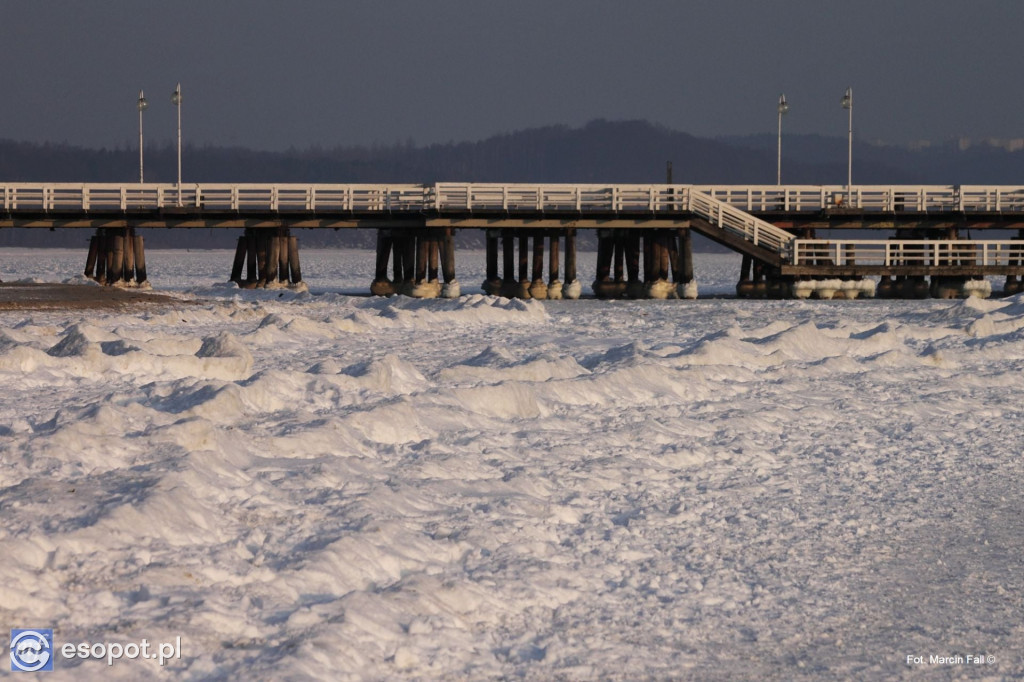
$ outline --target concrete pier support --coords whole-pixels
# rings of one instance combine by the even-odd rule
[[[640,230],[630,230],[624,236],[625,241],[626,273],[626,295],[631,298],[642,298],[644,294],[644,283],[641,279],[640,270],[640,257],[642,249],[642,235]]]
[[[461,294],[461,287],[456,277],[455,258],[454,228],[448,227],[443,230],[443,234],[439,243],[440,249],[442,282],[441,296],[445,298],[458,298]]]
[[[95,235],[91,236],[84,274],[102,284],[114,286],[148,286],[143,238],[135,233],[135,228],[98,228]]]
[[[302,283],[298,242],[297,237],[291,236],[288,228],[264,229],[246,228],[243,235],[238,238],[229,281],[235,282],[240,288],[275,288],[288,286],[295,287]],[[241,276],[244,267],[245,277]],[[136,263],[136,272],[140,266]]]
[[[499,275],[499,244],[501,236],[501,230],[489,229],[485,233],[486,247],[486,279],[482,284],[482,288],[487,295],[500,295],[502,290],[503,282]]]
[[[694,274],[692,240],[692,231],[688,228],[680,228],[679,231],[677,256],[678,260],[678,267],[674,270],[673,275],[677,288],[677,293],[680,298],[691,299],[696,299],[698,295],[697,283]]]
[[[419,298],[432,298],[440,296],[458,297],[459,286],[455,276],[454,245],[454,232],[452,228],[440,229],[382,229],[377,230],[375,273],[370,289],[372,295],[386,296],[398,293]],[[394,277],[388,279],[388,266],[390,260]]]
[[[657,299],[676,298],[676,288],[670,281],[670,268],[673,249],[672,243],[674,236],[669,230],[650,230],[645,241],[650,241],[649,258],[649,269],[645,267],[645,274],[644,293],[647,298]]]
[[[388,278],[388,267],[394,242],[390,229],[379,229],[377,233],[375,267],[375,275],[370,287],[371,294],[378,296],[387,296],[395,294],[396,290],[393,281]],[[396,262],[396,277],[401,270],[400,265],[400,254],[397,250],[395,254]]]
[[[441,296],[442,288],[438,277],[439,273],[438,266],[441,234],[439,230],[429,229],[427,230],[417,230],[416,234],[411,238],[415,240],[415,271],[414,280],[410,285],[407,281],[404,293],[415,298],[435,298]]]
[[[615,246],[615,231],[610,229],[598,229],[597,234],[598,241],[597,250],[597,260],[596,275],[592,286],[595,296],[600,299],[612,298],[618,293],[618,287],[611,277]]]
[[[545,239],[543,231],[537,230],[532,233],[533,246],[532,255],[533,253],[531,277],[529,292],[530,297],[536,299],[546,299],[548,295],[548,287],[544,280],[544,269]]]
[[[518,240],[518,277],[514,294],[515,298],[527,299],[531,297],[529,292],[531,281],[529,277],[529,236],[525,233],[520,233]]]
[[[559,259],[559,241],[560,237],[558,231],[551,231],[548,237],[549,243],[549,275],[547,287],[547,297],[551,300],[557,300],[563,298],[563,284],[559,277],[560,268]]]
[[[579,298],[580,291],[575,277],[576,269],[575,230],[569,229],[564,232],[566,241],[566,283],[560,281],[560,245],[561,231],[539,229],[525,232],[504,229],[488,231],[486,235],[487,255],[487,272],[482,287],[486,293],[510,298],[545,299]],[[548,250],[548,281],[544,279],[545,244]],[[498,266],[499,240],[501,255],[501,270]]]
[[[582,291],[582,286],[577,277],[577,265],[576,232],[575,228],[567,228],[565,234],[565,280],[562,287],[562,292],[563,298],[575,300],[580,298]]]

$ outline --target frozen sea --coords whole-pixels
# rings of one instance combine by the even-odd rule
[[[231,253],[156,251],[146,254],[153,287],[182,299],[179,305],[129,311],[0,312],[0,628],[54,628],[56,644],[182,641],[181,656],[168,661],[57,658],[52,680],[108,679],[565,680],[1002,679],[1024,677],[1024,421],[1024,299],[945,301],[513,301],[479,295],[483,253],[459,253],[463,297],[455,301],[366,298],[374,260],[369,252],[304,251],[307,292],[241,291],[226,283]],[[2,250],[2,280],[62,281],[80,274],[85,251]],[[740,264],[735,255],[695,255],[701,295],[732,293]]]

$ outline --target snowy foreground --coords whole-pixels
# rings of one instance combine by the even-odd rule
[[[306,252],[303,265],[311,294],[241,291],[223,284],[231,254],[152,252],[148,266],[157,289],[180,292],[181,305],[128,312],[0,313],[0,628],[54,627],[56,642],[182,641],[182,655],[161,671],[155,661],[58,660],[47,680],[142,679],[161,673],[183,679],[829,679],[1004,678],[1024,675],[1024,469],[1024,299],[949,301],[782,301],[518,302],[477,295],[482,263],[460,275],[466,295],[456,301],[352,297],[369,286],[372,255]],[[77,274],[85,252],[0,252],[0,277],[60,280]],[[701,294],[731,292],[740,265],[735,257],[697,254]]]

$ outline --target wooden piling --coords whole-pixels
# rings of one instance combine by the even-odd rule
[[[543,233],[539,231],[533,231],[533,252],[532,273],[531,282],[543,281],[544,263],[544,240]]]
[[[529,237],[524,233],[519,236],[518,269],[518,280],[521,282],[526,282],[529,274]]]
[[[415,282],[416,270],[416,257],[417,249],[415,237],[406,230],[402,230],[401,246],[403,254],[402,260],[403,268],[403,289],[401,293],[407,293]]]
[[[682,280],[680,249],[680,244],[679,233],[670,233],[667,239],[668,248],[669,268],[672,281],[679,284]]]
[[[280,242],[277,234],[271,234],[268,230],[267,238],[267,263],[265,281],[265,286],[273,286],[278,280],[278,272],[280,257]]]
[[[288,229],[283,229],[277,237],[279,245],[278,250],[279,255],[278,268],[279,277],[278,281],[286,284],[289,280],[289,260],[290,238]]]
[[[503,262],[501,295],[510,298],[514,296],[517,285],[517,281],[515,275],[515,257],[514,248],[515,248],[513,232],[507,229],[502,231],[502,254]]]
[[[529,273],[529,238],[528,233],[524,231],[519,237],[518,268],[518,280],[515,292],[515,297],[525,299],[530,298],[529,290],[530,286]]]
[[[123,276],[124,280],[130,282],[135,281],[135,269],[134,246],[135,237],[134,233],[134,229],[130,228],[126,230],[124,249],[124,267]]]
[[[414,282],[417,284],[423,283],[427,277],[427,264],[429,253],[429,248],[428,243],[423,235],[417,235],[413,238],[415,241],[415,267]]]
[[[489,295],[499,295],[501,291],[502,281],[499,272],[499,238],[500,232],[496,230],[486,230],[486,271],[485,280],[482,286],[485,293]]]
[[[289,276],[291,284],[297,284],[302,282],[300,257],[297,236],[288,236],[289,248],[288,247],[289,267]]]
[[[393,295],[396,291],[395,283],[388,279],[388,265],[393,245],[393,241],[390,230],[384,229],[377,229],[375,275],[370,287],[371,294],[381,296]],[[399,250],[395,248],[395,274],[397,279],[400,272],[399,257]]]
[[[573,227],[566,230],[565,238],[566,242],[565,247],[565,278],[566,283],[573,283],[577,281],[576,246],[576,231]]]
[[[404,283],[405,274],[404,263],[404,245],[402,233],[399,231],[391,231],[392,267],[393,276],[392,281],[397,293],[401,288]]]
[[[246,251],[246,237],[243,235],[238,237],[236,249],[233,262],[229,281],[239,283],[242,281],[242,271],[245,263]]]
[[[124,238],[122,234],[116,233],[108,237],[111,247],[108,256],[107,284],[113,284],[121,281],[123,272],[123,264]]]
[[[614,245],[613,242],[614,237],[610,230],[598,230],[596,282],[606,282],[610,280]]]
[[[682,273],[681,282],[686,283],[693,281],[694,277],[692,241],[692,230],[684,227],[681,231],[681,263]]]
[[[616,294],[616,285],[611,280],[612,261],[614,256],[615,242],[614,230],[598,229],[598,236],[597,267],[595,280],[592,286],[595,296],[602,299],[611,297]]]
[[[96,272],[95,274],[98,249],[98,237],[94,235],[91,236],[84,273],[85,276],[89,278],[95,278]]]
[[[144,243],[144,239],[142,235],[136,234],[134,238],[134,242],[133,246],[134,250],[135,272],[136,282],[141,285],[147,281],[147,272]]]
[[[551,231],[549,238],[549,283],[552,284],[559,281],[559,236],[557,231]]]
[[[623,233],[623,230],[614,230],[613,245],[614,243],[613,267],[614,265],[613,275],[616,283],[625,283],[625,246],[624,242],[626,237]]]
[[[384,229],[378,229],[377,233],[375,273],[374,284],[379,283],[390,283],[387,276],[389,259],[392,244],[392,240],[389,232]]]
[[[246,284],[254,287],[258,280],[258,263],[257,254],[258,248],[256,235],[254,229],[246,228],[246,251],[247,255],[246,268]]]
[[[255,231],[256,235],[256,250],[257,272],[257,286],[265,286],[267,279],[267,255],[268,248],[266,230]]]
[[[442,267],[442,275],[445,283],[450,284],[456,280],[455,257],[454,228],[449,227],[444,230],[443,240],[442,257],[441,261]]]
[[[650,283],[652,279],[654,265],[654,245],[653,232],[650,230],[644,230],[642,235],[643,243],[642,249],[643,253],[643,282]]]
[[[98,229],[96,238],[97,242],[96,281],[101,284],[105,284],[106,280],[107,266],[109,247],[109,243],[108,238],[104,229]]]
[[[528,292],[531,298],[538,299],[547,299],[548,295],[548,287],[544,280],[544,264],[545,238],[544,231],[540,230],[532,230],[533,250],[533,254],[531,274],[532,274]]]
[[[436,231],[432,230],[428,238],[428,266],[427,281],[432,282],[438,281],[439,269],[439,240]]]
[[[740,278],[736,288],[737,296],[743,298],[751,297],[754,292],[754,287],[751,274],[752,264],[752,260],[751,256],[743,254],[741,262],[741,267]]]
[[[626,236],[626,275],[631,284],[640,282],[640,229],[630,229]]]

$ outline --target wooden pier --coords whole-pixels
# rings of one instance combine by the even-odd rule
[[[302,282],[297,229],[377,229],[376,269],[369,289],[376,295],[458,296],[461,290],[456,274],[455,230],[484,230],[488,263],[483,289],[489,294],[530,298],[577,298],[583,290],[576,278],[576,238],[580,230],[597,230],[597,276],[590,288],[598,298],[694,298],[692,233],[699,233],[744,255],[736,294],[755,297],[853,297],[875,294],[875,276],[878,296],[981,295],[985,276],[1005,276],[1005,293],[1020,292],[1024,266],[1024,186],[856,186],[749,186],[441,183],[425,185],[265,184],[134,184],[0,183],[0,228],[94,229],[84,273],[106,284],[147,282],[145,250],[138,228],[200,228],[241,230],[229,279],[244,287],[289,286]],[[969,232],[997,234],[993,239],[961,239]],[[850,231],[873,231],[874,238],[849,238]],[[840,238],[820,237],[842,229]]]

